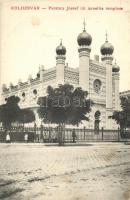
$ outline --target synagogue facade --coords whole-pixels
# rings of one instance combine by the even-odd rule
[[[83,90],[88,91],[88,96],[94,103],[92,110],[89,114],[90,122],[84,122],[80,125],[89,128],[93,128],[97,125],[96,122],[99,121],[99,127],[103,127],[106,129],[113,129],[117,128],[115,121],[109,118],[115,110],[120,110],[119,85],[119,80],[120,76],[119,73],[120,69],[117,63],[113,62],[113,58],[114,48],[112,44],[108,41],[107,34],[105,43],[101,45],[100,51],[101,55],[101,62],[97,54],[94,59],[90,58],[92,47],[92,38],[90,34],[86,32],[85,25],[83,31],[78,35],[77,40],[78,48],[79,64],[78,68],[69,67],[66,61],[66,53],[67,51],[61,40],[59,45],[56,49],[56,64],[54,68],[46,69],[41,65],[35,79],[33,79],[30,75],[25,83],[19,80],[17,85],[13,85],[12,82],[8,88],[4,83],[2,89],[2,104],[6,102],[6,99],[10,96],[15,95],[20,97],[20,108],[29,108],[33,109],[36,114],[36,125],[41,123],[36,111],[38,106],[37,101],[39,97],[46,95],[46,90],[49,85],[56,88],[59,84],[63,84],[67,83],[71,84],[75,87],[82,87]]]

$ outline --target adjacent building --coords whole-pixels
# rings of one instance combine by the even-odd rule
[[[128,91],[124,91],[120,92],[120,97],[130,97],[130,90],[126,90]]]

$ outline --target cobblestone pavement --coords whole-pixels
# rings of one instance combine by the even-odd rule
[[[59,147],[51,145],[52,146],[46,146],[43,144],[0,144],[0,199],[11,200],[87,200],[130,200],[130,146],[122,143],[89,143],[79,146],[69,146]]]

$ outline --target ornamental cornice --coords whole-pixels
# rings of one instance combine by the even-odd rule
[[[106,70],[105,67],[98,65],[96,65],[92,63],[90,63],[90,72],[93,72],[105,75],[106,74]]]

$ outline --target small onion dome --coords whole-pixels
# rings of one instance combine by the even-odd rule
[[[57,56],[58,55],[65,55],[66,53],[66,48],[62,45],[62,41],[61,40],[60,44],[56,49]]]
[[[106,34],[106,41],[105,42],[101,47],[100,51],[103,56],[106,55],[112,55],[114,50],[114,48],[112,44],[108,42],[107,36],[107,32]]]
[[[37,78],[40,78],[40,72],[37,73]]]
[[[92,39],[91,35],[87,33],[85,29],[84,28],[83,32],[78,35],[77,40],[79,46],[86,45],[88,46],[91,45],[92,41]]]
[[[115,63],[112,68],[112,72],[119,72],[120,71],[120,67],[118,66],[116,62]]]
[[[107,41],[102,45],[100,50],[102,55],[112,55],[114,50],[114,48],[111,43],[110,43]]]

